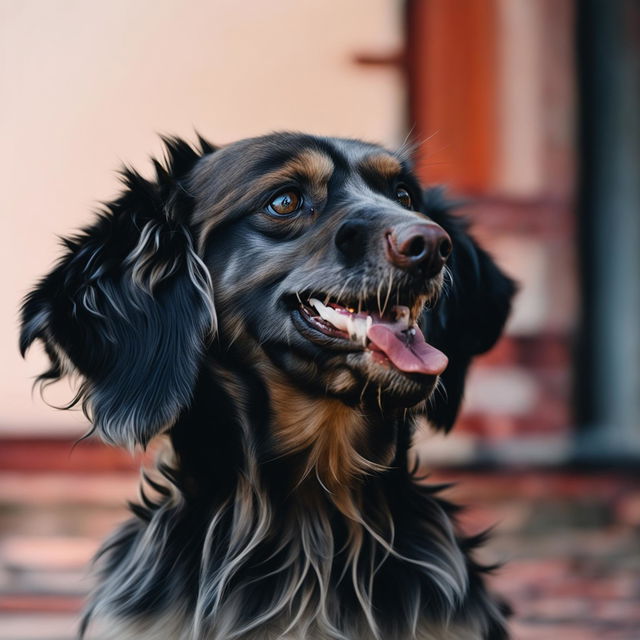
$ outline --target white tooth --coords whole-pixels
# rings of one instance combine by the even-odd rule
[[[356,328],[354,325],[354,319],[351,315],[346,317],[347,323],[347,332],[349,336],[352,341],[356,336],[357,338]]]
[[[309,304],[314,307],[323,320],[328,322],[338,329],[341,330],[347,330],[347,317],[330,307],[328,307],[316,299],[310,299]]]
[[[367,332],[370,325],[371,327],[372,320],[370,316],[365,317],[367,318],[358,318],[358,337],[363,346],[366,346],[367,338]]]
[[[363,342],[364,328],[364,320],[362,319],[358,319],[356,326],[356,334],[355,339],[358,343],[362,344]]]
[[[345,320],[343,316],[330,307],[326,307],[324,312],[325,313],[321,314],[324,319],[330,323],[335,327],[341,330],[347,329]]]
[[[366,347],[368,338],[367,337],[368,329],[373,325],[373,319],[368,315],[365,317],[360,317],[350,314],[341,313],[331,307],[327,307],[323,303],[316,299],[309,299],[309,305],[316,309],[321,318],[340,330],[346,331],[352,341],[356,341]]]

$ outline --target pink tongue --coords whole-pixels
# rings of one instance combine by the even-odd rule
[[[413,327],[415,334],[409,336],[409,341],[405,338],[405,334],[396,335],[397,327],[387,325],[383,323],[374,324],[368,329],[367,336],[376,347],[383,352],[396,367],[404,372],[421,373],[431,375],[439,375],[445,370],[448,364],[448,359],[446,355],[425,341],[424,336],[418,326]]]

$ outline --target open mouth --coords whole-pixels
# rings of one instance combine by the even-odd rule
[[[415,319],[419,315],[414,310],[423,308],[422,302],[412,308],[402,305],[393,306],[386,313],[376,313],[337,304],[327,300],[323,303],[316,298],[309,298],[306,303],[300,302],[298,309],[300,316],[310,331],[305,331],[305,335],[310,339],[325,346],[352,351],[370,351],[373,362],[381,365],[392,366],[398,370],[412,374],[439,375],[447,368],[448,360],[443,353],[427,342]]]

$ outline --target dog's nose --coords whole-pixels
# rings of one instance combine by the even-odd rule
[[[434,223],[418,223],[404,226],[399,226],[391,230],[387,231],[385,248],[388,261],[395,266],[405,270],[415,270],[420,269],[426,277],[432,277],[438,274],[443,267],[452,250],[452,244],[449,235],[438,225]]]

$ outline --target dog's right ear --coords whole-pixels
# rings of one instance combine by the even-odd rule
[[[193,204],[183,181],[203,154],[215,150],[202,139],[199,151],[178,139],[166,139],[166,163],[156,163],[156,180],[147,180],[132,170],[122,172],[126,191],[103,211],[96,222],[76,237],[64,240],[67,252],[55,267],[26,298],[22,310],[20,348],[23,355],[34,340],[42,340],[52,366],[39,377],[43,381],[54,380],[74,371],[84,379],[74,403],[80,401],[101,437],[114,444],[144,445],[155,435],[172,425],[190,400],[206,342],[216,327],[210,274],[196,252],[190,222]]]
[[[425,208],[427,215],[445,229],[451,238],[453,249],[448,261],[444,292],[434,309],[424,313],[430,341],[449,356],[449,364],[441,377],[442,390],[436,392],[427,409],[428,420],[434,427],[448,431],[453,425],[458,414],[463,396],[467,371],[474,357],[489,350],[500,337],[511,308],[511,303],[516,290],[516,283],[502,271],[488,253],[483,250],[469,233],[467,222],[450,211],[456,205],[447,201],[441,189],[433,188],[425,191]]]

